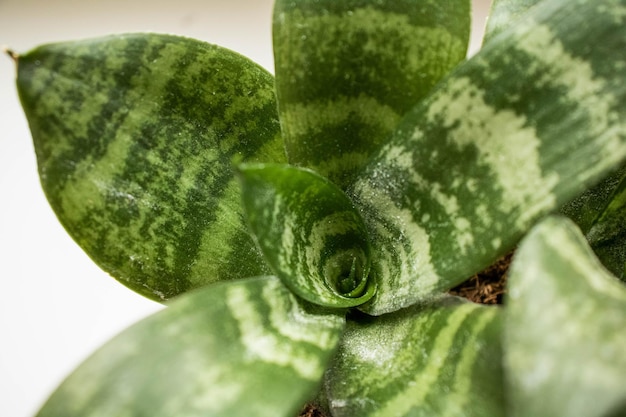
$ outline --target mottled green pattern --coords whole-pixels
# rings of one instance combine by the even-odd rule
[[[592,252],[579,229],[569,220],[553,217],[539,224],[524,240],[516,253],[509,279],[509,295],[506,300],[503,344],[508,385],[507,397],[511,406],[510,417],[591,417],[626,415],[626,386],[623,379],[626,374],[626,332],[626,286],[606,272]]]
[[[502,355],[500,343],[500,312],[498,308],[444,299],[426,307],[414,307],[380,317],[349,322],[338,352],[327,374],[325,385],[334,417],[390,417],[417,416],[504,417],[503,375],[501,361]]]
[[[129,287],[153,299],[162,300],[217,280],[257,275],[268,272],[242,220],[239,189],[231,167],[232,157],[253,161],[284,161],[284,152],[280,138],[272,76],[245,58],[228,50],[190,39],[156,34],[134,34],[43,46],[19,57],[18,88],[34,139],[43,188],[57,216],[72,236],[99,265]]]
[[[498,37],[471,60],[461,66],[424,102],[407,115],[391,139],[372,160],[350,191],[368,224],[379,281],[377,294],[366,309],[368,313],[379,314],[400,308],[453,286],[490,264],[510,249],[533,222],[577,195],[612,169],[626,156],[626,85],[624,78],[626,59],[626,0],[545,0],[524,23]]]
[[[511,27],[532,7],[540,2],[542,0],[493,0],[489,14],[485,31],[483,42],[487,42],[503,31]]]
[[[350,307],[361,304],[371,298],[375,290],[375,282],[370,277],[371,255],[365,224],[351,202],[341,190],[326,179],[309,170],[286,165],[266,164],[247,164],[239,167],[242,186],[243,205],[248,222],[269,265],[288,287],[310,302],[329,307]]]
[[[112,340],[83,363],[55,392],[39,413],[37,417],[109,417],[113,416],[190,417],[210,416],[215,417],[293,417],[308,398],[314,394],[344,326],[344,317],[314,312],[302,304],[274,276],[222,283],[181,296],[166,309],[130,328]]]
[[[354,0],[340,1],[322,0],[277,0],[274,11],[274,51],[276,67],[276,83],[282,128],[290,163],[313,168],[343,188],[352,181],[354,174],[389,135],[403,114],[428,93],[436,82],[465,57],[469,35],[470,17],[468,0],[404,0],[398,1]]]

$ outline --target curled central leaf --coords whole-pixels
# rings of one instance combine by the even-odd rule
[[[270,164],[246,164],[239,168],[244,208],[250,227],[269,265],[292,291],[308,301],[322,306],[345,308],[363,304],[373,296],[375,289],[371,268],[370,246],[364,222],[348,198],[338,187],[312,171],[286,165]]]

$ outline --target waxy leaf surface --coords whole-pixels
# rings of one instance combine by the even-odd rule
[[[512,265],[509,282],[509,295],[506,300],[503,346],[508,387],[507,397],[511,407],[508,415],[515,417],[547,416],[556,417],[592,417],[626,415],[626,386],[623,379],[626,374],[626,286],[604,269],[593,253],[579,229],[569,219],[553,217],[541,222],[522,242]]]
[[[447,72],[465,58],[470,33],[470,0],[397,0],[391,1],[363,0],[277,0],[274,9],[273,32],[277,90],[282,128],[290,163],[309,167],[326,176],[342,188],[351,182],[355,174],[370,156],[387,138],[403,115],[425,96]]]
[[[568,217],[575,222],[584,234],[587,234],[605,210],[615,196],[622,179],[626,174],[626,165],[623,165],[619,170],[611,174],[596,185],[584,191],[583,193],[567,203],[559,209],[560,213]]]
[[[310,302],[327,307],[350,307],[362,304],[372,297],[375,290],[375,281],[370,278],[370,249],[365,226],[361,217],[345,194],[337,187],[326,179],[309,170],[286,165],[266,164],[247,164],[239,168],[242,187],[243,204],[249,224],[269,265],[288,287]]]
[[[436,302],[428,306],[416,306],[379,317],[349,321],[339,349],[327,374],[325,386],[331,409],[334,417],[389,417],[418,416],[499,417],[504,415],[504,399],[499,308],[481,306],[451,298]]]
[[[209,415],[215,417],[293,417],[318,388],[325,368],[334,351],[345,322],[342,316],[310,312],[275,276],[219,283],[178,297],[168,308],[130,328],[112,340],[83,363],[55,392],[41,410],[37,417],[104,416],[198,417]]]
[[[561,212],[571,218],[582,230],[595,253],[606,268],[619,278],[625,281],[626,277],[625,267],[626,263],[626,167],[621,167],[617,172],[609,176],[596,186],[586,191],[581,195],[561,208]]]
[[[626,281],[626,177],[623,177],[619,186],[609,204],[589,231],[586,236],[593,249],[603,264],[615,275],[619,278]]]
[[[236,155],[243,160],[283,161],[284,153],[280,137],[272,75],[245,58],[228,50],[194,40],[165,35],[135,34],[92,39],[86,41],[45,45],[18,58],[18,91],[32,131],[43,188],[50,203],[64,227],[97,264],[129,287],[153,299],[162,300],[214,281],[269,273],[246,229],[240,207],[240,192],[231,167],[231,158]]]
[[[406,116],[391,139],[371,161],[350,191],[368,226],[379,279],[377,293],[370,303],[368,313],[379,314],[409,305],[434,293],[451,288],[492,263],[511,249],[524,233],[539,217],[556,209],[611,172],[626,156],[626,0],[544,0],[520,23],[489,42],[473,59],[461,65],[425,101]]]

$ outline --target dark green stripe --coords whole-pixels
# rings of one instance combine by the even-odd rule
[[[335,349],[344,326],[343,317],[318,311],[304,305],[273,276],[223,283],[180,296],[166,309],[138,323],[110,341],[76,369],[53,394],[37,415],[41,417],[77,416],[92,417],[107,415],[118,416],[151,416],[158,417],[211,415],[217,417],[247,416],[251,415],[267,417],[296,415],[302,404],[312,396]]]
[[[244,209],[249,224],[269,265],[290,289],[308,301],[322,306],[344,308],[360,305],[373,296],[375,286],[369,275],[371,261],[369,243],[363,222],[346,195],[329,181],[309,170],[299,169],[288,165],[266,164],[244,164],[239,167]]]
[[[149,63],[162,50],[160,45],[155,46],[142,39],[137,39],[133,41],[133,51],[141,51],[141,56],[129,58],[119,51],[116,58],[123,62],[122,67],[112,67],[102,63],[107,63],[107,50],[94,51],[87,45],[77,44],[74,51],[68,50],[62,45],[52,45],[41,47],[19,59],[20,82],[28,83],[31,75],[22,72],[22,68],[49,71],[50,76],[48,84],[42,87],[34,86],[35,91],[42,91],[31,99],[26,95],[20,95],[25,107],[31,106],[36,109],[37,117],[30,119],[31,129],[43,132],[60,130],[58,136],[72,142],[72,146],[59,149],[57,142],[43,139],[44,135],[33,135],[39,158],[44,158],[41,168],[45,169],[42,173],[52,193],[59,192],[72,174],[72,166],[84,160],[99,160],[106,152],[108,143],[106,139],[109,135],[115,135],[116,130],[122,125],[128,116],[127,93],[132,87],[132,78],[140,74],[135,58]],[[98,112],[86,116],[82,107],[87,100],[94,96],[101,96],[101,106]],[[59,95],[60,101],[55,104],[60,107],[54,113],[48,108],[40,106],[40,100],[52,92]],[[84,134],[78,133],[68,122],[78,117],[87,117],[79,121],[86,130]],[[107,88],[111,83],[115,84],[117,88]],[[36,80],[38,75],[33,73],[31,78]]]
[[[500,316],[498,310],[471,304],[457,304],[452,300],[444,300],[425,307],[414,307],[378,317],[364,324],[349,322],[340,348],[327,374],[326,386],[333,415],[340,417],[355,415],[385,417],[412,415],[485,416],[504,414],[504,399],[502,395],[502,380],[500,338]]]
[[[419,1],[411,0],[397,0],[392,2],[365,0],[351,0],[337,1],[333,0],[301,1],[282,1],[278,9],[287,13],[294,12],[301,12],[305,17],[329,14],[354,14],[355,9],[369,8],[386,13],[392,13],[406,16],[409,22],[415,26],[437,26],[442,21],[449,18],[451,9],[456,9],[457,16],[465,16],[465,12],[469,10],[469,3],[457,0],[423,0]],[[457,37],[461,38],[466,35],[467,27],[451,24],[449,30]]]
[[[100,266],[130,287],[152,298],[165,299],[216,280],[238,278],[267,272],[252,239],[245,234],[238,193],[232,191],[232,157],[250,161],[283,161],[284,157],[271,75],[239,55],[212,45],[173,36],[139,34],[104,38],[77,43],[51,45],[33,51],[20,60],[18,84],[34,137],[44,189],[57,215],[73,237]],[[223,248],[230,236],[221,236],[213,242],[207,232],[215,233],[220,228],[226,233],[238,234],[238,246],[227,252]],[[246,252],[249,261],[235,269],[228,268],[240,252]],[[197,268],[196,264],[212,266],[207,271]],[[218,215],[218,208],[226,204]]]
[[[368,311],[377,314],[385,310],[402,307],[397,288],[407,294],[404,305],[461,282],[508,251],[534,221],[575,196],[615,168],[626,155],[624,113],[626,94],[621,67],[625,60],[624,49],[596,51],[595,44],[622,45],[625,26],[620,21],[626,2],[617,0],[568,2],[563,0],[547,0],[535,9],[524,25],[514,27],[486,45],[482,51],[447,78],[427,100],[408,113],[391,139],[371,161],[351,193],[358,202],[370,227],[373,246],[381,252],[373,257],[383,264],[380,288]],[[394,230],[385,224],[395,224],[404,240],[394,241]],[[593,71],[603,65],[602,73]]]
[[[313,168],[343,187],[350,183],[355,172],[364,164],[368,157],[387,137],[398,119],[425,95],[446,72],[464,58],[469,34],[469,1],[405,1],[393,2],[359,1],[331,2],[303,1],[293,2],[285,0],[276,2],[274,13],[274,47],[279,105],[283,130],[290,162]]]

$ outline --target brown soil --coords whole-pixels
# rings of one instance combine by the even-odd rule
[[[485,304],[502,304],[504,295],[506,291],[507,272],[514,252],[510,252],[483,271],[471,277],[466,281],[451,290],[450,294],[465,298],[476,303]]]
[[[326,417],[326,416],[322,410],[318,406],[311,404],[307,404],[298,416],[299,417]]]

